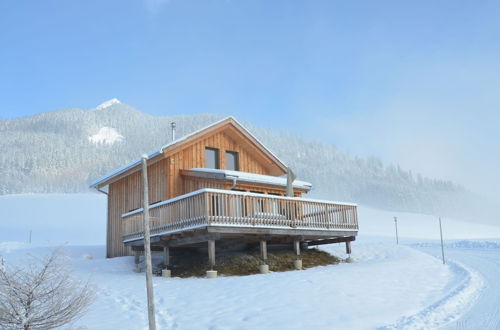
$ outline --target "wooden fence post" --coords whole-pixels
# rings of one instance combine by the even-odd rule
[[[397,217],[394,217],[395,227],[396,239],[396,243],[399,244],[398,233],[397,221]]]
[[[444,246],[443,240],[442,227],[441,221],[441,217],[439,217],[440,234],[441,243],[442,257],[443,264],[445,264]]]
[[[149,330],[156,330],[155,314],[154,295],[153,291],[152,274],[151,248],[150,243],[149,212],[148,180],[147,173],[147,155],[142,155],[142,172],[143,194],[143,200],[144,240],[144,244],[146,267],[147,301],[148,299],[148,308]]]

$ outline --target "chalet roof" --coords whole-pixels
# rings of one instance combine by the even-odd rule
[[[239,182],[243,182],[274,185],[286,187],[287,183],[287,178],[283,177],[271,176],[245,172],[220,169],[198,168],[192,168],[183,172],[190,176],[206,178],[231,180],[235,179]],[[293,183],[294,188],[309,190],[312,188],[312,184],[304,181],[295,180]]]
[[[209,132],[213,129],[227,124],[231,124],[241,132],[249,139],[262,151],[273,160],[275,164],[285,172],[286,172],[287,166],[273,153],[268,149],[249,131],[234,118],[235,117],[230,116],[182,137],[162,146],[162,147],[147,154],[148,159],[154,158],[167,151],[175,149],[195,137]],[[98,179],[90,184],[90,188],[97,188],[106,184],[110,180],[141,164],[141,160],[140,158]]]

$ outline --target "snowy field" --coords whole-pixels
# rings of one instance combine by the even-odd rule
[[[180,278],[167,279],[156,277],[154,281],[158,326],[162,329],[292,329],[312,328],[329,329],[430,329],[434,328],[461,329],[500,329],[500,287],[496,279],[500,273],[500,226],[479,225],[443,218],[443,230],[446,241],[447,264],[443,265],[440,259],[439,226],[436,216],[380,211],[361,207],[359,213],[361,230],[357,241],[353,243],[353,257],[355,262],[314,268],[309,270],[240,277],[220,277],[216,279]],[[106,196],[91,194],[69,195],[16,195],[0,197],[1,218],[0,225],[0,255],[9,263],[21,262],[28,253],[37,255],[49,252],[51,247],[63,244],[78,277],[91,279],[100,288],[91,310],[75,325],[91,329],[146,329],[147,321],[144,274],[133,273],[133,257],[104,259]],[[345,259],[344,245],[336,244],[323,247],[326,251]],[[398,216],[400,244],[395,245],[393,216]],[[31,232],[31,244],[27,243]]]

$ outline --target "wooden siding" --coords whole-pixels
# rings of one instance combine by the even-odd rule
[[[201,189],[206,188],[223,189],[227,190],[231,189],[233,182],[232,180],[222,180],[193,177],[182,175],[182,179],[184,186],[184,194],[186,194]],[[233,190],[249,192],[257,192],[265,194],[277,195],[282,196],[286,196],[286,187],[282,187],[270,185],[254,183],[241,182],[237,182]],[[294,189],[294,197],[301,197],[303,193],[307,193],[307,191],[303,189]]]
[[[110,184],[108,195],[108,212],[107,235],[107,257],[113,257],[131,255],[131,250],[123,245],[121,237],[123,233],[124,226],[121,218],[121,214],[142,207],[142,190],[141,185],[140,172],[135,172],[130,175]],[[167,186],[166,182],[167,174],[166,160],[163,160],[148,166],[149,195],[151,204],[163,200],[167,199]]]
[[[228,187],[226,182],[220,180],[210,179],[197,178],[183,177],[184,186],[184,190],[186,194],[187,193],[195,191],[203,188],[226,189],[230,188]]]
[[[264,152],[238,129],[229,124],[206,133],[191,140],[148,161],[149,196],[151,204],[169,199],[203,188],[229,189],[232,185],[232,180],[220,181],[207,179],[189,178],[181,175],[181,170],[205,167],[205,147],[219,148],[219,162],[221,170],[226,168],[226,162],[225,151],[238,152],[238,159],[239,171],[268,175],[280,175],[284,172],[269,155]],[[113,257],[129,255],[132,251],[123,245],[122,239],[124,224],[120,215],[141,208],[142,194],[140,172],[140,168],[136,167],[109,181],[107,237],[107,257]],[[273,194],[285,195],[285,188],[267,185],[238,182],[235,189]],[[295,196],[300,197],[306,190],[295,190]]]
[[[236,130],[227,127],[217,131],[212,134],[201,137],[201,138],[183,149],[169,155],[166,162],[169,164],[168,183],[168,199],[202,188],[202,186],[192,187],[193,183],[185,183],[185,178],[180,174],[180,170],[194,168],[205,168],[205,148],[208,147],[219,149],[219,163],[221,169],[226,169],[226,164],[225,151],[234,151],[238,153],[239,171],[254,173],[258,174],[271,175],[270,165],[257,150],[253,150],[249,144],[242,141],[235,142],[240,138],[236,134]],[[207,187],[220,188],[222,187],[211,185]]]
[[[285,174],[287,170],[285,165],[274,155],[266,148],[249,132],[236,121],[230,117],[222,121],[216,123],[196,133],[180,139],[175,142],[164,147],[155,154],[152,158],[148,160],[148,165],[166,158],[172,154],[184,149],[196,143],[203,138],[222,131],[231,136],[231,138],[237,145],[242,146],[251,153],[253,158],[257,159],[268,171],[268,174],[277,176]],[[130,164],[128,168],[118,174],[112,175],[102,180],[100,180],[96,187],[101,188],[119,180],[139,170],[140,170],[140,159],[134,165]]]

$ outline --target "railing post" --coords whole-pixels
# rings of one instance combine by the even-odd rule
[[[321,230],[350,229],[358,229],[357,206],[338,203],[301,200],[297,198],[266,196],[267,195],[239,194],[233,195],[225,190],[201,191],[188,197],[179,196],[174,199],[153,207],[149,223],[151,227],[151,234],[172,230],[178,230],[188,226],[199,225],[213,225],[214,221],[222,224],[227,223],[244,226],[258,226],[262,225],[314,228]],[[147,236],[142,223],[144,213],[143,209],[122,215],[125,232],[122,239],[132,239]]]
[[[205,210],[205,219],[207,224],[210,225],[210,207],[209,203],[210,197],[210,193],[208,192],[204,192],[203,194],[204,198]]]

